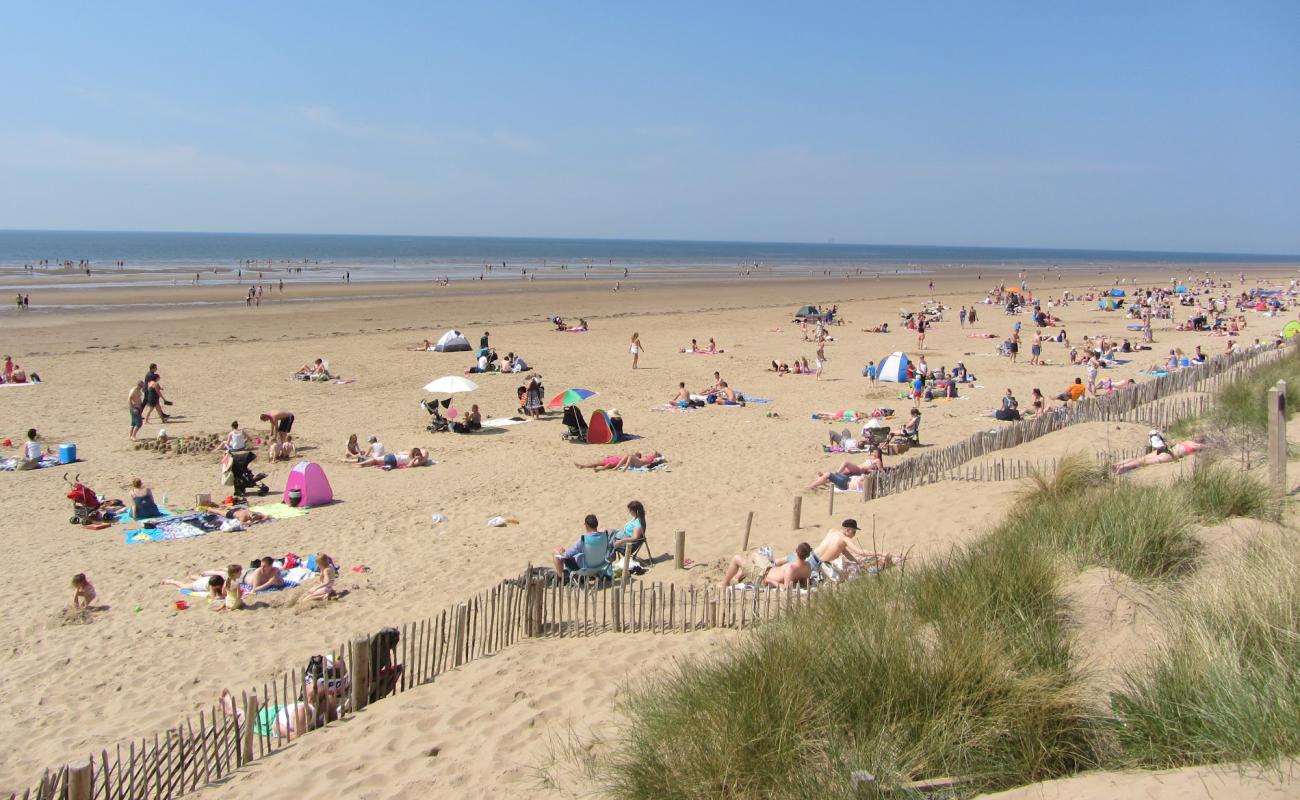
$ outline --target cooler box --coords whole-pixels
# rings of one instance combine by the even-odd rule
[[[58,454],[58,459],[60,464],[69,464],[77,461],[77,452],[75,443],[63,443],[59,445]]]

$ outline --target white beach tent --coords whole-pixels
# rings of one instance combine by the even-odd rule
[[[460,332],[456,330],[452,330],[447,332],[439,339],[434,348],[435,352],[454,352],[471,351],[471,346],[467,338]]]
[[[877,374],[877,380],[903,383],[907,382],[907,369],[909,361],[906,355],[902,352],[894,352],[881,362]]]

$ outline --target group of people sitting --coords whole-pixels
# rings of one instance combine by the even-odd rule
[[[554,326],[554,330],[560,332],[584,332],[590,330],[588,322],[584,319],[580,318],[577,324],[573,326],[569,326],[563,318],[558,316],[552,316],[551,321]]]
[[[701,347],[695,338],[691,339],[690,344],[686,347],[680,348],[678,352],[685,353],[712,354],[718,354],[726,352],[717,346],[715,340],[711,336],[706,347]]]
[[[241,610],[245,608],[245,595],[298,585],[315,576],[318,582],[303,595],[308,600],[337,600],[338,594],[335,586],[339,572],[337,562],[328,555],[321,552],[310,556],[303,565],[298,563],[297,556],[290,554],[279,560],[266,556],[253,560],[247,568],[232,563],[225,570],[207,570],[181,580],[171,579],[162,581],[161,585],[175,587],[196,595],[204,595],[212,611]]]
[[[305,365],[295,372],[292,376],[294,380],[311,381],[324,381],[333,380],[334,376],[330,372],[327,365],[322,358],[317,358],[315,361]]]
[[[3,371],[0,375],[0,384],[14,384],[37,383],[41,382],[40,376],[34,372],[30,374],[15,364],[10,355],[4,356]]]
[[[477,404],[472,404],[469,410],[462,412],[457,419],[452,420],[444,416],[441,409],[449,406],[450,399],[442,401],[432,400],[422,400],[421,404],[430,415],[428,430],[436,433],[441,432],[472,433],[482,429],[482,415]]]
[[[478,374],[495,372],[508,373],[519,373],[527,371],[531,368],[522,357],[512,352],[508,352],[504,361],[500,360],[495,350],[489,349],[479,351],[474,365],[466,369],[466,374]]]
[[[368,437],[368,447],[364,450],[359,446],[357,434],[350,434],[342,460],[363,467],[380,467],[385,470],[389,470],[432,465],[434,463],[427,451],[415,446],[408,451],[388,452],[375,434]]]
[[[829,530],[815,549],[806,542],[800,542],[788,557],[778,560],[767,546],[734,555],[726,567],[721,585],[723,589],[734,586],[741,587],[785,589],[806,587],[825,580],[837,581],[846,580],[862,574],[871,574],[901,563],[905,557],[888,553],[868,552],[857,544],[858,524],[855,519],[845,519],[838,528]]]
[[[669,401],[669,405],[682,408],[701,407],[711,404],[724,405],[746,405],[746,400],[743,394],[729,386],[728,382],[721,378],[720,373],[715,371],[713,375],[714,380],[712,384],[696,393],[691,392],[687,387],[685,382],[679,382],[679,388]]]
[[[767,371],[774,372],[780,375],[786,374],[813,375],[817,374],[817,368],[809,363],[807,357],[797,357],[788,362],[777,360],[772,360]]]
[[[872,419],[864,426],[859,436],[855,437],[847,429],[842,432],[830,431],[828,452],[867,453],[867,458],[859,464],[847,459],[836,469],[821,472],[805,489],[812,490],[828,484],[842,491],[864,491],[866,476],[887,470],[882,460],[884,454],[898,455],[904,453],[919,442],[919,430],[921,422],[921,412],[913,407],[908,421],[901,431],[892,434],[888,428],[881,426],[878,419]]]

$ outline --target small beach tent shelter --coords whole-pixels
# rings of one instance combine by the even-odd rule
[[[467,338],[460,331],[452,330],[445,333],[437,342],[434,349],[437,352],[466,352],[471,351],[471,346]]]
[[[1177,293],[1185,293],[1189,290],[1185,285],[1180,283],[1175,287],[1174,291]]]
[[[1126,297],[1126,291],[1122,289],[1118,288],[1112,288],[1109,293],[1111,297]]]
[[[812,306],[806,305],[796,311],[794,316],[797,318],[808,317],[815,317],[820,315]]]
[[[588,421],[587,442],[591,444],[611,444],[616,442],[617,438],[608,414],[604,410],[596,409]]]
[[[326,505],[333,501],[332,489],[322,467],[318,463],[303,461],[293,467],[286,481],[283,497],[283,502],[288,505],[291,490],[298,489],[301,493],[300,507],[313,507]]]
[[[1099,308],[1106,310],[1113,310],[1119,308],[1119,303],[1112,299],[1104,298],[1099,301]]]
[[[884,359],[880,364],[877,374],[878,380],[883,381],[906,383],[907,379],[908,357],[902,352],[894,352]]]

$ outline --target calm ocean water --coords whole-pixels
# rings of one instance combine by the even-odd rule
[[[205,272],[205,281],[234,280],[234,271],[246,260],[261,262],[243,270],[280,272],[287,266],[302,266],[301,279],[336,280],[347,270],[355,281],[477,276],[488,263],[498,268],[486,277],[518,277],[519,269],[568,270],[590,268],[603,270],[688,270],[701,273],[734,273],[739,267],[781,271],[837,269],[936,271],[960,266],[1084,268],[1127,264],[1148,266],[1173,265],[1211,269],[1233,264],[1295,264],[1300,257],[1263,255],[837,244],[462,237],[56,231],[0,231],[0,272],[21,275],[24,264],[90,261],[93,273],[115,272],[121,260],[126,272]],[[40,272],[23,280],[40,280]]]

